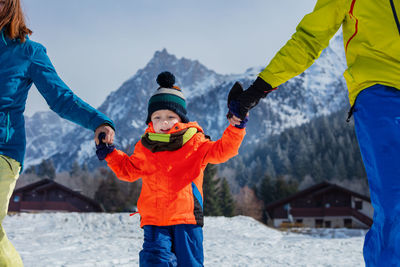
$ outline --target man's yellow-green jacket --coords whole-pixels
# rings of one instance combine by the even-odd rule
[[[348,85],[350,104],[353,105],[360,91],[375,84],[382,84],[400,89],[400,5],[400,1],[396,0],[318,0],[313,12],[305,16],[297,27],[296,32],[286,44],[276,55],[265,69],[258,75],[274,88],[306,70],[320,54],[322,50],[328,46],[329,41],[342,25],[344,44],[348,69],[343,73]]]

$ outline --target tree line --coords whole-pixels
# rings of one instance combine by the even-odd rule
[[[114,173],[106,168],[100,168],[93,172],[90,172],[85,164],[81,166],[75,161],[72,165],[71,170],[67,173],[57,173],[51,160],[46,159],[36,166],[30,166],[21,177],[24,183],[30,183],[42,179],[51,179],[73,189],[78,189],[85,195],[92,198],[102,205],[106,212],[112,212],[135,211],[141,188],[141,180],[137,181],[133,183],[129,183],[118,180]],[[218,169],[216,165],[208,165],[204,174],[203,192],[204,198],[203,204],[205,216],[225,216],[229,217],[235,215],[235,203],[226,179],[218,179],[217,174]]]
[[[236,169],[236,180],[240,186],[248,185],[253,186],[259,186],[266,175],[274,179],[284,176],[286,180],[292,180],[298,183],[301,188],[304,183],[309,185],[325,181],[366,181],[366,175],[355,134],[353,121],[346,123],[346,112],[342,110],[327,116],[322,116],[315,119],[310,122],[294,128],[287,129],[280,134],[258,142],[255,149],[241,157],[238,157],[230,163],[230,167]]]

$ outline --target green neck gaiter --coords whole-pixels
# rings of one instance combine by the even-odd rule
[[[142,136],[141,141],[142,145],[147,148],[153,152],[168,151],[174,151],[180,148],[196,134],[198,130],[192,127],[191,128],[185,129],[181,131],[171,134],[147,133]]]

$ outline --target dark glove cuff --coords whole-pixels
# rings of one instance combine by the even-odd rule
[[[241,122],[239,125],[235,125],[236,128],[242,129],[246,127],[247,125],[248,120],[248,116],[246,116]]]
[[[107,144],[102,141],[106,136],[107,135],[103,132],[102,132],[98,134],[99,144],[96,144],[96,154],[99,160],[104,160],[107,156],[109,154],[114,151],[115,147],[113,144]]]
[[[109,145],[102,143],[100,145],[96,145],[96,154],[99,160],[104,160],[107,156],[107,155],[111,153],[115,150],[115,146],[113,145]]]
[[[250,91],[256,96],[260,98],[264,98],[270,92],[274,90],[271,85],[263,80],[262,78],[258,77],[257,77],[255,81],[253,83],[248,89],[248,91]]]

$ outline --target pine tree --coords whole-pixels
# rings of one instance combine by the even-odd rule
[[[275,176],[276,174],[275,168],[271,159],[270,156],[267,156],[265,166],[265,171],[267,174],[271,176]]]
[[[225,178],[223,178],[221,182],[219,193],[219,200],[220,204],[219,205],[223,216],[227,217],[231,217],[234,216],[235,204],[234,200],[230,191],[229,185]]]
[[[71,168],[69,172],[70,177],[77,176],[78,176],[81,171],[81,169],[77,161],[75,160],[72,164]]]
[[[246,168],[246,166],[242,159],[240,158],[236,159],[238,160],[232,161],[235,164],[231,167],[236,170],[236,179],[240,187],[243,187],[248,181],[249,173],[252,171],[248,168]]]
[[[271,177],[267,175],[266,175],[262,181],[260,186],[258,190],[256,191],[258,192],[261,199],[264,203],[265,205],[272,202],[277,199],[276,198],[274,184]]]
[[[297,191],[298,186],[297,182],[292,181],[286,182],[283,176],[273,180],[272,178],[266,175],[262,181],[260,187],[257,191],[258,191],[261,199],[264,203],[265,206],[273,202],[287,197],[293,194]],[[263,222],[267,222],[266,214],[263,214]]]
[[[203,211],[205,216],[218,216],[222,215],[222,213],[219,206],[218,195],[218,181],[216,180],[217,166],[215,165],[208,164],[204,172],[203,189],[204,200],[203,203],[204,210]]]
[[[125,208],[125,204],[126,200],[124,196],[119,188],[117,183],[117,179],[113,173],[104,169],[101,172],[103,176],[105,176],[104,180],[102,181],[95,194],[94,199],[103,205],[104,209],[108,212],[114,212],[123,211]]]
[[[30,166],[29,167],[25,169],[24,173],[27,174],[34,174],[36,175],[37,173],[36,166],[32,165]]]
[[[277,200],[285,198],[293,194],[297,191],[298,183],[294,181],[288,181],[288,182],[282,177],[280,177],[276,179],[275,184],[275,200]]]
[[[48,159],[44,159],[39,165],[37,171],[37,175],[40,177],[47,178],[53,180],[55,179],[56,174],[54,166],[52,160]]]
[[[297,182],[293,181],[287,182],[282,176],[276,179],[272,179],[270,176],[266,175],[262,181],[260,186],[257,191],[261,199],[264,203],[266,205],[277,200],[288,197],[297,191],[298,186]]]
[[[86,162],[84,162],[81,167],[82,171],[87,173],[89,170]]]

